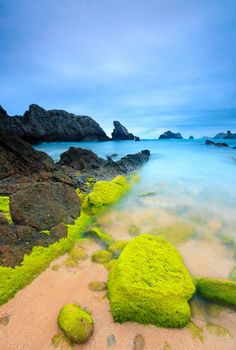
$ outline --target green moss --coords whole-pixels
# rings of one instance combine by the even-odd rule
[[[86,342],[91,335],[93,331],[93,325],[94,323],[91,314],[82,309],[78,305],[72,304],[66,304],[60,311],[57,321],[59,327],[68,338],[72,341],[76,343],[82,343]]]
[[[149,234],[157,235],[168,241],[173,244],[175,244],[182,243],[195,236],[196,236],[196,232],[194,228],[194,227],[191,226],[186,224],[180,223],[166,227],[157,228],[149,232]]]
[[[107,289],[107,283],[105,282],[97,281],[93,281],[89,283],[88,288],[92,291],[103,291]]]
[[[163,350],[172,350],[172,348],[166,341],[163,348]]]
[[[117,176],[111,182],[105,181],[100,181],[96,182],[93,189],[84,199],[82,205],[83,210],[90,215],[96,215],[101,213],[110,206],[115,204],[127,191],[131,187],[128,183],[126,178],[122,176]]]
[[[75,260],[69,256],[64,260],[63,264],[67,267],[70,268],[75,268],[79,266],[79,262],[76,260]]]
[[[207,330],[211,333],[217,336],[220,336],[227,337],[227,338],[231,336],[230,332],[224,327],[220,325],[216,325],[209,322],[207,324]]]
[[[112,271],[111,270],[114,266],[115,265],[117,260],[115,259],[111,259],[109,262],[104,265],[108,271]]]
[[[136,226],[135,225],[131,225],[129,228],[129,234],[133,236],[136,236],[140,234],[141,233],[140,229]]]
[[[112,255],[109,251],[105,250],[101,250],[99,251],[98,251],[94,253],[93,253],[92,257],[92,261],[100,264],[104,264],[108,263],[111,259]]]
[[[99,240],[103,243],[104,243],[106,247],[110,246],[113,242],[114,244],[114,240],[111,235],[108,234],[104,232],[101,228],[96,226],[89,229],[88,233],[93,237],[94,237]]]
[[[10,214],[10,197],[8,196],[0,196],[0,213],[4,215],[7,219],[10,224],[14,223],[13,222]]]
[[[34,247],[30,255],[25,255],[22,263],[14,268],[8,267],[0,267],[0,304],[4,303],[14,296],[18,290],[23,288],[33,280],[37,276],[43,271],[47,268],[51,261],[69,251],[73,247],[75,243],[80,237],[82,233],[90,223],[91,221],[90,217],[82,213],[81,216],[76,219],[73,225],[68,225],[68,232],[67,237],[62,239],[47,247],[38,246]]]
[[[58,348],[58,346],[60,350],[73,350],[74,348],[74,343],[67,337],[62,333],[58,332],[60,333],[55,334],[51,340],[53,347]]]
[[[233,281],[236,281],[236,265],[231,271],[229,275],[229,279]]]
[[[227,304],[236,306],[236,282],[226,280],[222,279],[206,278],[202,278],[198,279],[197,287],[199,292],[202,296],[208,300],[215,302],[222,302]]]
[[[204,333],[202,329],[194,323],[191,320],[187,325],[187,327],[189,330],[193,339],[197,339],[201,341],[202,343],[204,340]]]
[[[114,258],[118,258],[125,247],[129,242],[130,241],[124,240],[120,240],[116,242],[115,242],[109,246],[108,250],[112,253],[112,257]]]
[[[58,264],[53,264],[51,267],[52,271],[58,271],[60,267]]]
[[[70,257],[76,261],[83,260],[85,260],[87,258],[87,254],[84,248],[85,247],[80,246],[76,246],[74,247],[70,250],[68,254],[69,254]]]
[[[152,324],[165,327],[182,327],[186,325],[190,318],[190,308],[188,302],[195,290],[191,277],[185,267],[181,257],[175,248],[168,242],[160,238],[144,234],[133,239],[124,249],[119,258],[109,273],[108,282],[108,290],[112,314],[115,321],[122,323],[126,321],[134,321],[145,324]]]
[[[44,231],[40,231],[40,233],[48,235],[50,235],[50,231],[48,230],[42,230]]]

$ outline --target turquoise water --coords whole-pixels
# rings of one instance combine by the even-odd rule
[[[134,153],[143,149],[149,149],[151,153],[150,161],[139,170],[141,180],[135,188],[122,202],[123,211],[134,211],[143,207],[158,210],[179,218],[186,222],[198,224],[198,230],[207,234],[207,227],[216,226],[214,234],[221,236],[232,236],[236,241],[236,190],[235,186],[236,174],[236,149],[220,148],[205,145],[203,140],[148,140],[139,142],[127,141],[105,142],[63,142],[43,144],[37,146],[36,148],[47,153],[55,160],[59,159],[60,154],[71,146],[87,148],[92,150],[101,157],[114,153],[118,154],[118,158],[130,153]],[[140,198],[140,193],[155,192],[150,196]],[[232,146],[236,146],[236,139],[228,142]]]

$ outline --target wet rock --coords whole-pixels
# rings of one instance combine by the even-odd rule
[[[116,340],[115,335],[111,335],[109,336],[108,336],[107,340],[107,344],[109,348],[115,345],[116,344]]]
[[[48,142],[53,141],[105,141],[109,139],[98,123],[88,116],[80,116],[61,110],[46,110],[35,104],[29,105],[29,110],[24,113],[23,117],[19,116],[9,117],[3,109],[0,110],[0,132],[16,135],[32,143],[36,143],[46,141]]]
[[[170,131],[168,131],[159,136],[159,139],[183,139],[182,135],[179,133],[174,133]]]
[[[134,136],[131,132],[130,134],[127,129],[118,121],[114,121],[113,123],[114,127],[112,134],[112,140],[134,140]]]
[[[103,159],[99,157],[93,152],[90,150],[80,148],[70,147],[69,150],[61,154],[59,163],[58,164],[63,166],[64,165],[69,166],[77,170],[80,170],[95,169],[105,165],[106,161]]]
[[[143,350],[145,346],[145,341],[142,335],[136,335],[134,339],[133,346],[133,350]]]
[[[229,147],[229,145],[225,143],[216,143],[212,141],[207,139],[205,142],[205,145],[211,146],[222,147]]]
[[[14,223],[21,225],[28,225],[40,231],[49,229],[64,220],[67,222],[78,217],[80,213],[80,200],[72,188],[62,183],[46,182],[40,182],[38,183],[34,183],[30,185],[25,189],[19,191],[11,196],[10,206],[11,216]]]

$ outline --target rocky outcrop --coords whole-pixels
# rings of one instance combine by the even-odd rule
[[[225,143],[216,143],[210,140],[206,140],[205,143],[205,145],[211,146],[222,147],[229,147],[229,145]]]
[[[4,134],[0,134],[0,180],[14,175],[28,176],[34,174],[40,174],[50,172],[52,172],[55,168],[53,160],[45,153],[34,150],[31,145],[24,141],[20,138],[16,136],[12,136]]]
[[[218,133],[214,138],[215,139],[236,139],[236,133],[232,133],[232,132],[228,130],[227,133],[223,133],[222,131],[222,133]]]
[[[159,136],[159,139],[183,139],[182,135],[179,133],[174,133],[170,131],[168,131]]]
[[[17,116],[10,117],[2,107],[0,109],[0,132],[18,136],[32,143],[58,141],[104,141],[109,140],[109,138],[97,122],[90,117],[86,116],[80,116],[61,110],[46,110],[35,104],[29,105],[29,110],[24,113],[23,117]]]
[[[118,121],[114,121],[113,123],[114,127],[112,134],[112,140],[135,140],[135,136],[131,133],[129,133],[127,129]]]
[[[70,223],[80,215],[80,201],[74,190],[71,187],[61,183],[47,182],[41,182],[39,183],[34,183],[30,185],[25,189],[19,191],[11,196],[10,205],[11,218],[15,224],[29,226],[38,230],[47,230],[63,221],[64,222]]]
[[[118,175],[126,175],[140,167],[149,160],[150,154],[150,150],[144,150],[135,154],[130,154],[124,157],[117,161],[114,161],[111,156],[108,156],[106,160],[99,157],[96,154],[89,150],[78,148],[71,147],[70,149],[62,154],[58,165],[67,167],[67,170],[71,168],[81,171],[81,176],[78,176],[78,180],[82,179],[87,176],[95,178],[97,180],[104,179],[108,180]]]

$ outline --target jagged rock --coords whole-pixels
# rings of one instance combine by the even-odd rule
[[[67,151],[61,154],[59,163],[57,164],[64,166],[69,166],[77,170],[82,170],[94,168],[98,168],[105,165],[106,161],[103,159],[98,157],[95,153],[90,150],[80,148],[70,147]]]
[[[34,150],[31,145],[24,141],[20,138],[16,136],[12,136],[5,134],[0,134],[0,180],[14,175],[29,176],[33,174],[37,174],[51,172],[55,169],[54,163],[52,159],[45,153]]]
[[[205,142],[206,143],[204,144],[209,146],[210,145],[218,147],[229,147],[229,145],[225,143],[216,143],[210,140],[206,140]]]
[[[159,136],[159,139],[183,139],[182,135],[179,133],[174,133],[170,131],[168,131]]]
[[[217,134],[214,138],[215,139],[236,139],[236,133],[232,133],[232,132],[228,130],[227,133],[223,133],[223,132]]]
[[[134,140],[135,138],[135,136],[131,133],[129,133],[127,129],[118,121],[114,121],[113,123],[114,127],[112,134],[112,140]]]
[[[51,141],[102,141],[109,140],[109,138],[96,121],[94,121],[91,117],[85,116],[80,116],[61,110],[46,110],[35,104],[29,105],[29,110],[24,113],[23,117],[19,116],[9,117],[4,109],[1,106],[0,113],[0,132],[18,136],[32,143],[36,143],[44,141],[50,142]]]
[[[11,216],[14,223],[21,225],[26,225],[34,228],[40,231],[49,229],[62,221],[69,222],[79,216],[80,212],[80,201],[73,189],[69,186],[62,183],[46,182],[40,182],[38,183],[34,183],[30,185],[25,189],[19,191],[11,196],[10,207]]]

